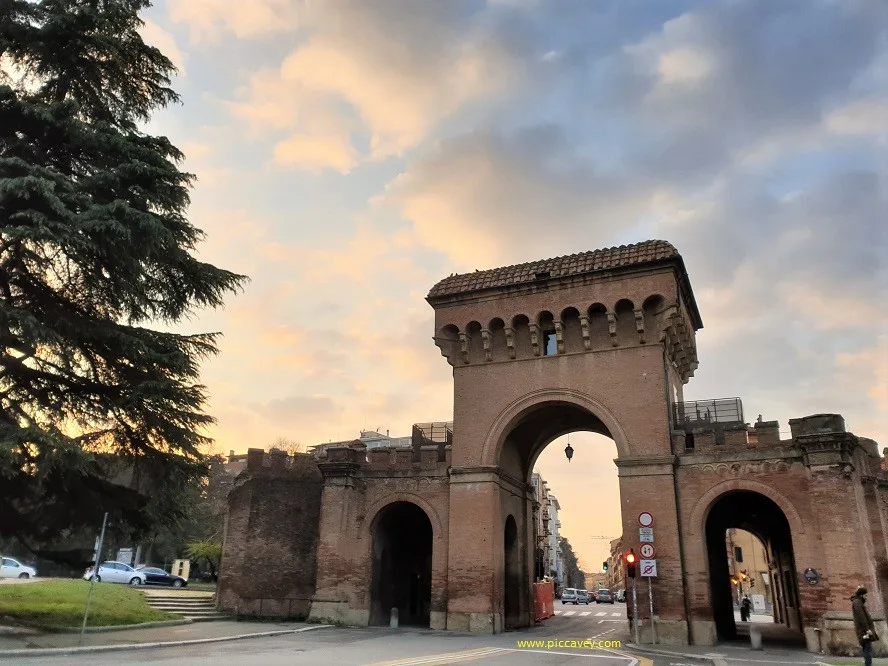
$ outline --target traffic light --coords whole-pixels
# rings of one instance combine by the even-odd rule
[[[626,564],[626,574],[628,578],[636,578],[636,556],[633,549],[630,550],[624,557]]]
[[[609,568],[609,565],[607,561],[604,561],[602,565],[602,568],[604,572],[607,572]]]

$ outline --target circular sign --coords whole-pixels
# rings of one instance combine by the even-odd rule
[[[653,545],[649,543],[646,543],[641,546],[640,551],[642,557],[646,559],[653,559],[655,555],[655,549]]]
[[[811,568],[807,568],[804,573],[804,577],[808,583],[813,585],[819,583],[819,574],[815,569]]]
[[[638,522],[640,526],[645,527],[651,527],[654,522],[653,516],[648,512],[642,512],[638,517]]]

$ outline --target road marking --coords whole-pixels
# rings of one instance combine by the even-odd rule
[[[596,617],[602,617],[607,615],[607,613],[605,612],[598,612],[597,614],[596,612]]]
[[[590,615],[592,613],[589,611],[585,611],[578,614],[582,617]]]
[[[427,655],[382,662],[374,662],[365,666],[433,666],[439,664],[448,664],[477,659],[492,655],[498,653],[509,651],[515,651],[504,648],[490,647],[433,655]]]
[[[556,615],[558,615],[562,614],[563,611],[559,610],[555,610],[554,613]]]
[[[622,614],[618,613],[611,613],[611,617],[622,617]]]
[[[563,614],[566,616],[571,616],[576,614],[576,611],[568,611]]]

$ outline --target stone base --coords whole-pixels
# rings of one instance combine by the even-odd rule
[[[446,629],[452,631],[457,631],[484,634],[491,634],[495,633],[496,621],[494,614],[488,613],[471,613],[447,612]]]
[[[447,613],[439,611],[430,611],[430,629],[437,630],[447,630]]]
[[[819,629],[806,627],[805,634],[808,650],[812,652],[820,652],[832,655],[860,657],[861,649],[855,631],[851,614],[846,612],[828,612],[824,614],[823,628]],[[884,620],[874,618],[875,629],[881,640],[873,644],[874,655],[879,657],[888,656],[888,645],[885,640],[888,636],[888,623]]]
[[[657,644],[667,646],[688,646],[687,626],[686,622],[682,620],[657,620],[653,632],[650,623],[646,621],[639,626],[639,643],[646,645]],[[632,628],[630,634],[631,639],[634,640],[634,628]]]
[[[346,601],[330,601],[314,600],[311,605],[311,610],[308,617],[309,621],[340,624],[344,624],[350,626],[368,626],[369,622],[369,610],[355,609],[351,609]]]
[[[693,645],[700,646],[715,646],[717,643],[717,632],[715,622],[710,620],[691,620],[691,640]]]

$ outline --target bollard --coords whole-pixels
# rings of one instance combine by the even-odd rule
[[[397,607],[392,607],[390,615],[390,628],[398,628],[399,624],[399,611]]]
[[[762,638],[760,630],[755,624],[750,624],[750,642],[752,650],[762,650]]]

